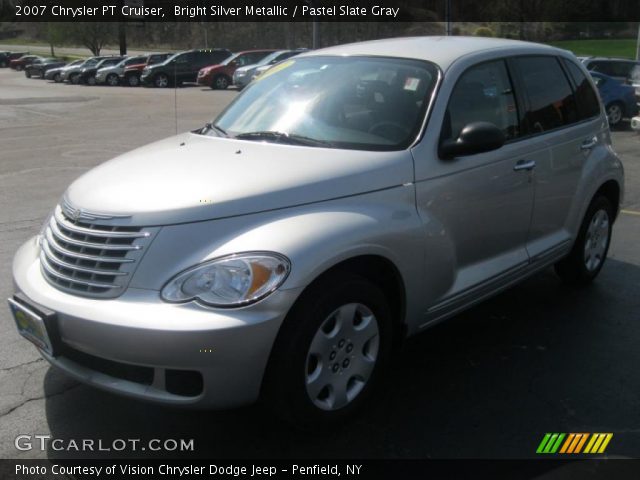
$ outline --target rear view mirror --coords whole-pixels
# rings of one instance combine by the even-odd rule
[[[503,146],[506,140],[504,134],[498,127],[491,123],[487,122],[474,122],[466,125],[461,131],[457,140],[445,140],[440,145],[439,152],[440,158],[449,159],[459,156],[471,155],[485,152],[495,150]]]

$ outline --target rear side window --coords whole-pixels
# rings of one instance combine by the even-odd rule
[[[473,122],[491,122],[503,131],[508,140],[519,136],[519,127],[517,107],[511,82],[504,61],[494,61],[477,65],[467,70],[459,79],[451,95],[445,116],[442,134],[442,140],[456,139],[465,126]]]
[[[532,133],[541,133],[565,126],[579,121],[576,103],[570,84],[556,57],[538,56],[514,58],[521,76],[529,102],[528,108],[525,114],[525,119]]]
[[[580,68],[573,62],[569,60],[563,60],[576,87],[575,94],[580,119],[586,119],[598,116],[600,113],[600,106],[598,98],[590,83]]]

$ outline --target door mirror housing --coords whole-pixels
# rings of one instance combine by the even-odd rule
[[[466,156],[490,151],[498,149],[504,145],[506,139],[504,133],[496,126],[489,122],[473,122],[466,125],[461,131],[457,140],[446,140],[441,142],[439,150],[440,157],[446,159],[451,159],[458,156]]]

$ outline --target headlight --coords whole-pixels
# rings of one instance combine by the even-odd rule
[[[218,258],[193,267],[175,276],[163,287],[161,295],[164,300],[171,302],[185,302],[196,300],[204,304],[217,307],[236,307],[253,303],[269,295],[283,283],[290,270],[290,261],[285,257],[275,253],[241,253]]]

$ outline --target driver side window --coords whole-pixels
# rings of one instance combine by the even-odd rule
[[[459,79],[451,95],[445,116],[442,132],[442,140],[455,140],[466,125],[473,122],[490,122],[502,130],[507,140],[515,138],[519,133],[518,111],[513,89],[504,61],[493,61],[474,66],[467,70]]]

